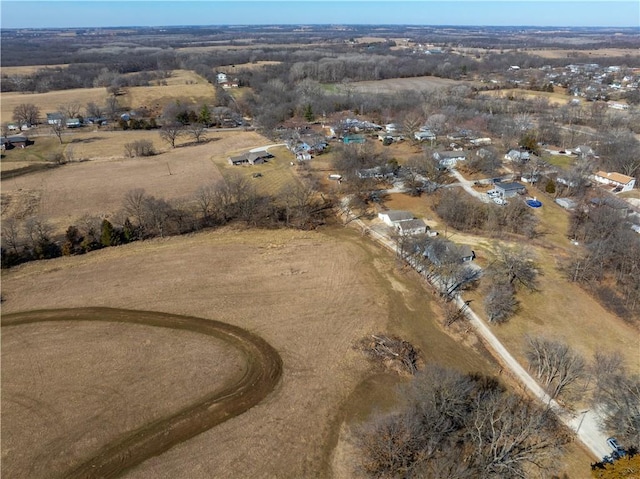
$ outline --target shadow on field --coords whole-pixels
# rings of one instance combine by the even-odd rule
[[[260,337],[238,327],[212,320],[154,312],[113,309],[109,308],[79,308],[71,309],[32,311],[6,315],[2,317],[2,328],[13,327],[34,323],[62,321],[93,321],[116,322],[184,330],[211,336],[229,343],[241,352],[247,363],[247,370],[244,376],[236,383],[209,395],[169,416],[132,431],[101,448],[97,454],[68,472],[64,478],[112,478],[154,456],[161,454],[175,445],[185,441],[229,419],[239,415],[261,402],[276,386],[282,374],[282,361],[277,351]]]

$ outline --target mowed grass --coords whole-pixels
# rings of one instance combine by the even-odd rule
[[[131,109],[145,107],[155,110],[162,109],[165,105],[178,100],[184,103],[194,105],[203,101],[213,102],[215,98],[215,88],[201,77],[193,72],[184,70],[174,70],[171,77],[166,79],[168,85],[141,87],[131,87],[126,89],[126,94],[118,97],[121,107]],[[104,105],[109,95],[104,87],[96,88],[73,89],[29,94],[11,92],[1,94],[0,121],[4,123],[12,121],[14,108],[23,103],[30,103],[36,105],[40,110],[43,123],[47,114],[58,111],[60,105],[75,103],[83,107],[90,102]]]
[[[225,178],[229,178],[234,175],[239,175],[249,180],[258,193],[266,195],[276,195],[282,191],[286,185],[291,185],[297,183],[296,168],[297,163],[292,153],[285,147],[280,146],[269,148],[269,153],[273,154],[274,158],[269,159],[265,164],[236,166],[230,165],[227,160],[228,157],[242,154],[249,150],[246,149],[230,152],[228,156],[214,160]],[[295,166],[290,166],[292,161]],[[255,178],[254,175],[262,175]]]
[[[39,162],[46,161],[49,156],[54,153],[60,153],[64,151],[66,145],[61,145],[58,139],[54,137],[39,137],[32,138],[33,143],[25,148],[15,148],[2,152],[1,167],[2,171],[13,169],[19,164]]]
[[[561,169],[566,171],[570,169],[573,165],[575,161],[575,157],[568,155],[554,155],[548,154],[550,155],[543,155],[542,159],[546,162]]]

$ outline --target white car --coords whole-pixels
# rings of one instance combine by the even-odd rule
[[[496,204],[501,205],[506,205],[507,203],[507,201],[499,197],[493,197],[493,200]]]

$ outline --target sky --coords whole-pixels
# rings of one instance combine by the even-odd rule
[[[300,24],[382,24],[499,26],[640,27],[640,0],[397,0],[286,0],[282,1],[260,0],[133,0],[78,0],[72,1],[50,0],[0,0],[0,28],[65,28],[134,26],[213,25]]]

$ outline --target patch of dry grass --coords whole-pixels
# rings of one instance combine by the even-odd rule
[[[13,66],[8,66],[2,67],[2,76],[10,77],[16,75],[31,75],[42,69],[67,68],[70,64],[56,64],[52,65],[35,65]]]
[[[184,103],[194,105],[203,101],[213,102],[215,98],[215,87],[193,72],[184,70],[175,70],[167,80],[167,86],[132,87],[125,89],[126,93],[118,98],[121,106],[131,109],[145,107],[155,110],[160,110],[167,104],[179,100]],[[83,107],[91,101],[103,106],[109,96],[105,88],[86,88],[26,94],[13,92],[1,94],[0,122],[11,122],[15,107],[23,103],[31,103],[39,107],[44,122],[45,114],[58,111],[60,105],[71,103],[78,103]]]

